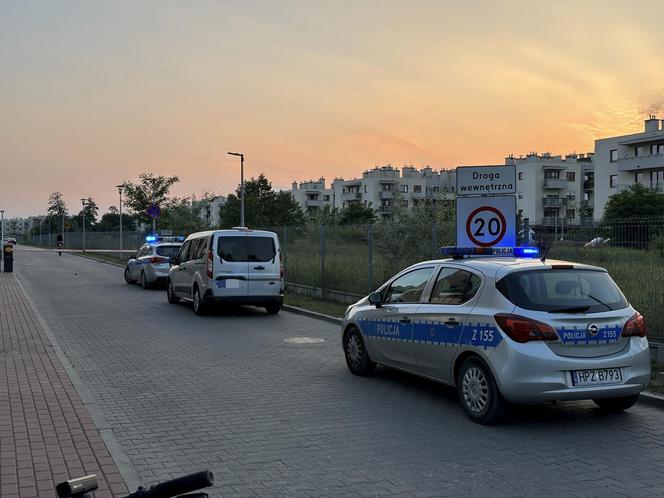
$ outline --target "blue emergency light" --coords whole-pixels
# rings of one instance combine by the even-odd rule
[[[465,257],[476,256],[501,256],[521,258],[539,258],[539,248],[535,247],[461,247],[447,246],[441,248],[441,254],[445,256],[451,256],[455,259],[461,259]]]
[[[149,235],[145,237],[146,242],[156,242],[158,238],[157,236],[153,235]]]

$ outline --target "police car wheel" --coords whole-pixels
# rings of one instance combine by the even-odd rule
[[[130,277],[130,275],[129,268],[125,268],[124,273],[124,278],[127,284],[132,284],[133,282],[133,281]]]
[[[461,367],[457,383],[460,401],[465,412],[470,419],[481,424],[491,424],[498,420],[504,412],[506,404],[499,391],[490,371],[481,360],[474,358],[468,358]]]
[[[601,409],[608,412],[620,412],[627,409],[631,408],[636,402],[638,398],[638,393],[637,395],[615,398],[597,399],[593,399],[593,402]]]
[[[169,279],[167,289],[167,298],[169,303],[173,304],[177,304],[180,300],[175,294],[174,291],[173,286],[171,281]]]
[[[141,272],[140,283],[141,287],[144,289],[148,289],[150,286],[146,280],[144,272]]]
[[[353,374],[360,376],[368,376],[375,370],[376,364],[370,358],[359,330],[352,328],[345,333],[343,343],[346,362],[349,369]]]

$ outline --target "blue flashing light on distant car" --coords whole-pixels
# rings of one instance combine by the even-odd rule
[[[148,243],[152,242],[156,242],[158,238],[157,236],[153,235],[147,235],[145,239]]]

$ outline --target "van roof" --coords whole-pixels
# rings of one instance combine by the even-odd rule
[[[198,232],[192,234],[188,236],[186,240],[203,237],[207,237],[218,234],[221,235],[234,235],[236,236],[241,235],[250,236],[254,235],[263,236],[277,237],[277,234],[274,232],[262,230],[256,230],[245,228],[235,228],[229,229],[213,230]]]

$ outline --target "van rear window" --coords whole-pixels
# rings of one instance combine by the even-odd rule
[[[554,313],[593,313],[627,308],[628,303],[620,290],[607,273],[601,271],[572,269],[553,269],[551,270],[532,270],[510,273],[497,282],[496,287],[508,300],[517,306],[528,310],[543,311]]]
[[[156,253],[161,256],[168,257],[172,257],[178,254],[180,249],[180,245],[161,245],[156,247]]]
[[[218,239],[217,248],[217,253],[224,261],[231,262],[266,262],[276,258],[276,249],[273,237],[247,236],[223,236]]]

